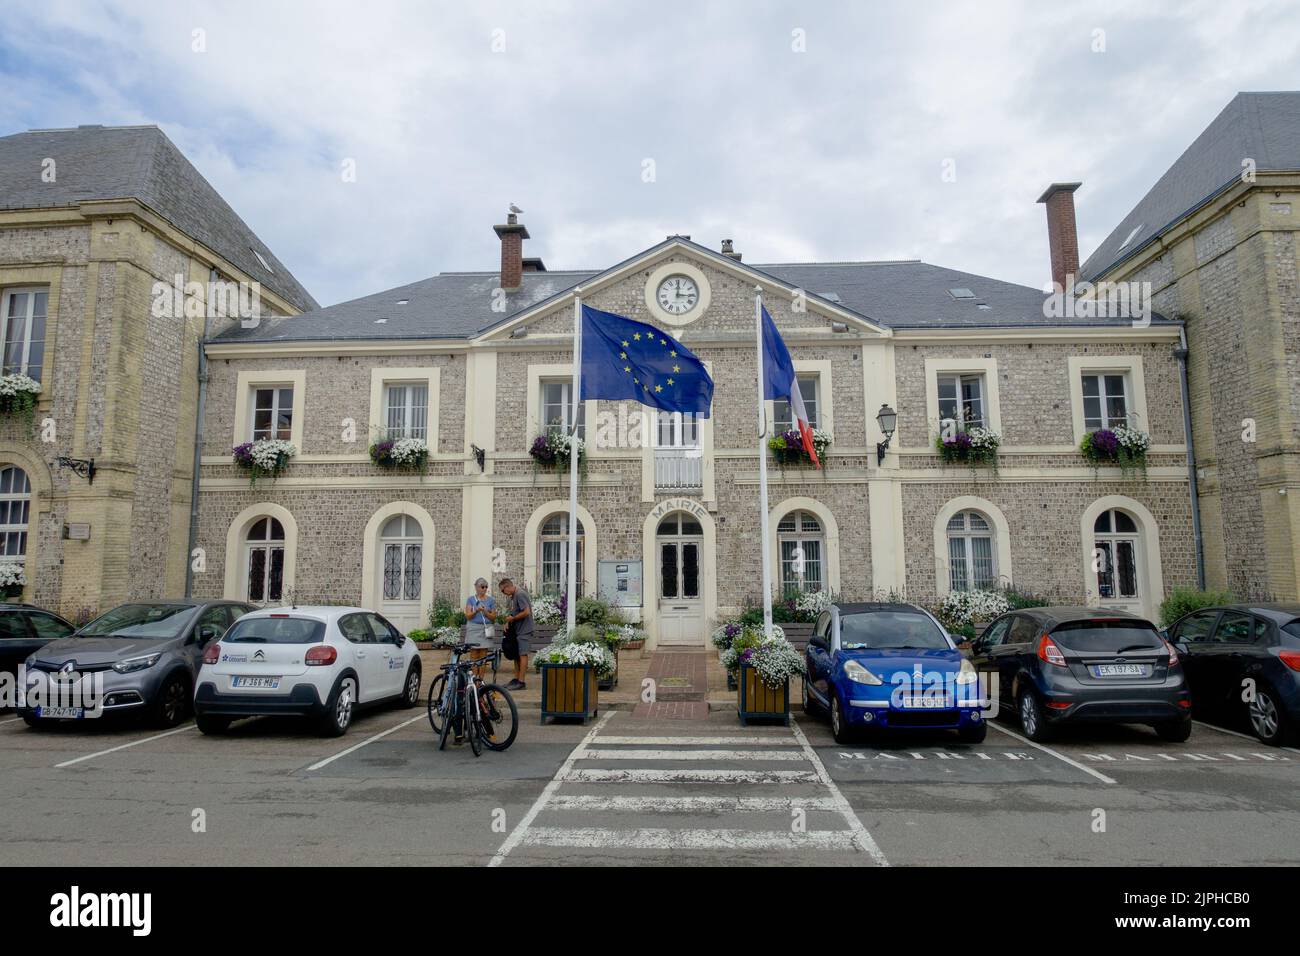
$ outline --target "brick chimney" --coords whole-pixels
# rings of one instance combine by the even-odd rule
[[[494,230],[501,241],[501,256],[500,287],[505,290],[515,290],[521,287],[524,268],[522,252],[522,241],[530,237],[526,227],[518,222],[518,215],[514,212],[509,212],[506,224],[494,226]]]
[[[1052,183],[1036,201],[1046,205],[1052,279],[1057,286],[1064,288],[1067,284],[1067,276],[1077,276],[1079,267],[1079,254],[1073,193],[1082,183]]]
[[[734,250],[733,239],[723,239],[721,242],[721,254],[737,261],[741,261],[742,255]]]

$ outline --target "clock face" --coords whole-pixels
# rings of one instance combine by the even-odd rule
[[[671,275],[660,283],[656,296],[658,304],[667,312],[674,315],[682,315],[694,308],[699,300],[699,291],[694,280],[684,275]]]

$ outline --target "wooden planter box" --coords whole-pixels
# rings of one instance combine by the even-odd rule
[[[737,697],[737,707],[740,723],[745,726],[750,719],[780,720],[789,726],[789,684],[788,679],[781,688],[775,689],[770,688],[761,681],[753,667],[743,664],[739,667]]]
[[[573,664],[553,664],[545,663],[540,665],[542,680],[540,721],[543,725],[548,717],[581,718],[584,724],[598,713],[598,683],[592,667]]]

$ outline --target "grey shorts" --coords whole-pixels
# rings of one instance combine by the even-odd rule
[[[531,654],[531,643],[532,633],[522,635],[517,635],[516,639],[518,643],[518,652],[521,656]]]
[[[493,641],[487,636],[486,625],[468,621],[465,626],[465,643],[472,647],[489,649],[494,646]]]

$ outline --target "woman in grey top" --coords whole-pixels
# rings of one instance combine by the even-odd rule
[[[487,581],[480,577],[475,581],[475,593],[467,599],[463,610],[467,620],[465,636],[465,642],[471,646],[470,659],[478,659],[487,655],[493,647],[493,641],[488,630],[497,618],[496,602],[490,592],[490,587]]]

